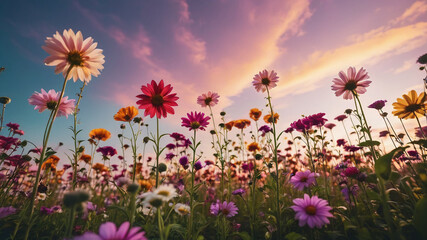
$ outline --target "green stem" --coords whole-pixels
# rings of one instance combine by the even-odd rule
[[[4,114],[6,106],[6,104],[3,104],[1,117],[0,124],[0,133],[2,131],[3,127]]]
[[[157,131],[156,140],[156,167],[155,165],[156,173],[156,188],[158,187],[159,183],[159,172],[158,168],[159,162],[160,152],[160,148],[159,143],[160,145],[159,127],[159,119],[160,118],[156,117],[156,127]]]
[[[77,175],[78,159],[79,145],[77,138],[77,115],[79,110],[78,107],[80,103],[82,97],[82,93],[86,84],[86,82],[83,82],[83,86],[80,89],[80,93],[78,94],[78,98],[74,111],[73,115],[74,117],[73,131],[74,137],[74,156],[73,173],[73,177],[72,188],[74,192],[77,182]]]

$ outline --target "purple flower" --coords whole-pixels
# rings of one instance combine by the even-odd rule
[[[6,207],[0,207],[0,219],[16,213],[16,209],[14,207],[10,206]]]
[[[190,140],[188,139],[183,139],[182,141],[181,139],[181,144],[178,144],[179,147],[182,147],[187,148],[192,144]]]
[[[344,139],[338,139],[337,142],[337,146],[345,146],[346,142],[346,140]]]
[[[197,161],[194,165],[194,169],[197,171],[203,168],[203,166],[201,162],[202,161]]]
[[[241,188],[234,190],[232,193],[232,195],[243,195],[246,191],[242,188]]]
[[[384,131],[379,132],[379,137],[386,137],[389,133],[390,132],[386,130]]]
[[[271,132],[271,129],[268,125],[264,125],[260,127],[258,131],[262,132],[262,133],[263,138],[266,134],[266,133]]]
[[[295,130],[294,129],[293,127],[289,127],[283,132],[287,133],[291,133]]]
[[[358,168],[354,167],[348,167],[344,170],[343,174],[348,177],[354,178],[357,177],[360,172]]]
[[[290,180],[290,181],[293,185],[293,187],[301,191],[306,187],[308,187],[315,184],[315,179],[318,175],[317,173],[313,173],[309,170],[308,170],[304,172],[297,172]]]
[[[327,119],[323,118],[325,115],[325,113],[316,113],[318,114],[314,114],[307,117],[311,122],[311,125],[315,126],[320,127],[324,125],[326,123]]]
[[[301,132],[305,132],[311,128],[311,122],[307,119],[303,118],[305,119],[300,119],[291,123],[291,127],[297,131]]]
[[[5,125],[10,128],[8,129],[11,131],[15,131],[19,129],[20,125],[16,123],[11,123],[11,122]]]
[[[166,160],[172,160],[175,156],[175,154],[171,153],[167,153],[165,157]]]
[[[87,204],[87,210],[92,211],[96,211],[97,207],[97,205],[92,203],[93,202],[88,201]]]
[[[419,138],[423,138],[425,135],[427,138],[427,126],[423,126],[425,127],[422,127],[422,130],[418,127],[414,129],[416,130],[415,135]]]
[[[219,214],[222,214],[227,217],[231,217],[235,216],[238,212],[238,209],[234,202],[229,202],[225,201],[222,203],[218,202],[220,201],[218,199],[216,203],[212,203],[210,207],[210,213],[216,216]]]
[[[254,167],[253,163],[251,162],[247,163],[243,163],[242,165],[242,169],[245,171],[252,171]]]
[[[101,153],[105,159],[106,158],[111,157],[117,154],[117,150],[114,148],[110,146],[104,146],[106,147],[101,147],[96,150],[97,152],[101,152]]]
[[[182,125],[180,126],[187,127],[191,132],[191,130],[195,130],[199,129],[201,130],[205,130],[205,126],[206,128],[209,123],[208,120],[212,119],[211,118],[207,116],[205,116],[205,114],[201,112],[190,112],[192,113],[187,113],[187,118],[181,118],[182,122]]]
[[[52,207],[51,208],[43,206],[40,209],[40,213],[43,214],[48,215],[53,214],[53,213],[62,211],[62,210],[61,206],[57,205]]]
[[[171,134],[170,133],[170,137],[174,139],[176,141],[185,140],[185,136],[183,134],[177,133],[176,132]]]
[[[185,167],[189,162],[188,157],[187,156],[182,156],[179,160],[179,164],[180,162],[181,166]]]
[[[338,121],[342,121],[348,117],[345,115],[340,115],[335,118],[334,119]]]
[[[324,125],[326,128],[332,130],[336,125],[333,123],[328,123]]]
[[[320,228],[324,225],[330,223],[327,217],[334,217],[329,211],[333,209],[329,206],[327,201],[317,197],[317,196],[310,197],[310,196],[304,193],[304,198],[298,198],[293,200],[294,205],[290,207],[296,212],[295,219],[299,221],[299,226],[301,227],[307,224],[311,228],[315,227]]]
[[[363,148],[359,147],[356,146],[352,145],[350,145],[352,146],[344,146],[344,149],[349,152],[355,152]]]
[[[351,201],[350,194],[354,196],[358,196],[357,195],[359,188],[357,185],[353,185],[355,186],[350,187],[350,192],[348,187],[344,187],[341,191],[343,195],[345,200],[349,203],[351,203]]]
[[[172,143],[168,144],[166,146],[167,149],[172,150],[176,148],[176,145]]]
[[[131,223],[127,222],[122,223],[118,230],[114,223],[110,222],[106,222],[100,226],[99,231],[99,235],[91,232],[86,232],[84,235],[73,238],[76,240],[114,240],[118,239],[123,240],[148,240],[145,236],[145,232],[140,232],[141,227],[133,227],[129,229]]]
[[[385,103],[388,101],[386,100],[378,100],[368,106],[368,108],[372,108],[377,110],[381,110],[385,105]]]

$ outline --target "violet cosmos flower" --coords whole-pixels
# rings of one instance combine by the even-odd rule
[[[272,129],[267,125],[264,125],[262,126],[257,130],[263,133],[260,135],[264,137],[269,131],[270,133]]]
[[[293,122],[292,124],[291,122],[291,127],[295,130],[299,132],[305,132],[311,128],[311,122],[307,119],[303,118]]]
[[[209,91],[208,93],[204,94],[203,94],[197,98],[197,103],[203,107],[211,107],[217,104],[219,100],[218,100],[220,96],[219,97],[218,93],[213,92]]]
[[[0,207],[0,218],[3,218],[16,213],[16,208],[12,207],[13,206],[10,206],[6,207]]]
[[[216,203],[212,203],[210,207],[210,213],[216,216],[220,214],[221,214],[229,218],[234,216],[238,213],[238,209],[234,202],[230,202],[224,201],[222,204],[218,199]]]
[[[385,105],[385,103],[388,101],[386,100],[378,100],[368,106],[368,108],[372,108],[377,110],[381,110]]]
[[[338,139],[337,142],[337,146],[345,146],[346,142],[346,140],[344,139]]]
[[[351,203],[350,193],[351,195],[356,197],[359,189],[358,185],[354,185],[352,186],[348,188],[349,187],[344,187],[341,191],[342,195],[343,193],[344,199],[347,201],[345,202]]]
[[[293,200],[294,205],[290,207],[296,212],[295,219],[299,221],[299,226],[301,227],[307,224],[311,228],[315,227],[320,228],[324,225],[330,223],[328,218],[334,216],[328,211],[332,210],[327,201],[317,197],[317,196],[310,197],[310,196],[304,193],[304,198],[298,198]]]
[[[145,236],[145,232],[140,232],[141,227],[135,227],[129,228],[131,223],[127,222],[122,223],[118,230],[114,223],[110,222],[107,222],[100,225],[99,234],[96,234],[91,232],[87,232],[83,235],[74,238],[74,240],[118,240],[116,239],[125,240],[148,240]]]
[[[188,157],[186,156],[182,156],[179,160],[180,165],[184,167],[189,163]]]
[[[415,128],[416,132],[415,130],[415,135],[419,138],[423,138],[425,135],[427,138],[427,126],[424,126],[424,128],[423,126],[421,130],[419,127]]]
[[[326,123],[327,119],[323,118],[325,115],[325,113],[316,113],[318,114],[314,114],[307,117],[307,119],[308,119],[311,121],[311,125],[319,127],[323,126]]]
[[[170,134],[169,136],[175,140],[176,141],[184,140],[186,139],[184,135],[179,133],[173,132],[175,133]]]
[[[344,99],[350,100],[353,98],[353,94],[362,94],[366,92],[366,88],[370,85],[371,81],[368,81],[369,77],[365,69],[363,68],[356,72],[356,69],[353,67],[349,67],[347,71],[347,75],[342,71],[339,72],[339,78],[334,78],[333,82],[332,89],[337,97],[343,95]]]
[[[293,127],[289,127],[283,132],[287,133],[291,133],[295,130],[294,129]]]
[[[175,156],[175,154],[173,153],[167,153],[165,157],[166,160],[172,160]]]
[[[315,178],[319,175],[318,174],[310,171],[311,170],[307,170],[304,172],[297,172],[290,180],[290,181],[293,185],[293,187],[301,191],[306,187],[308,187],[315,184],[316,180]]]
[[[165,146],[165,147],[170,150],[172,150],[176,148],[176,144],[170,143]]]
[[[328,123],[324,125],[325,127],[326,128],[332,130],[336,125],[333,123]]]
[[[232,195],[243,195],[246,191],[242,188],[241,188],[234,190],[232,193]]]
[[[59,98],[59,92],[54,92],[56,91],[52,89],[47,92],[43,89],[41,89],[41,93],[35,92],[28,100],[29,104],[33,105],[36,107],[34,109],[40,111],[38,112],[42,112],[47,109],[48,109],[52,111],[55,109]],[[69,100],[67,96],[65,96],[61,98],[61,102],[58,109],[57,116],[65,116],[67,119],[69,114],[73,113],[75,106],[75,101],[76,100],[72,99]]]
[[[348,117],[345,115],[340,115],[334,118],[334,119],[338,121],[342,121]]]
[[[203,166],[201,162],[202,161],[197,161],[194,165],[194,169],[197,171],[203,168]]]
[[[192,113],[187,113],[187,118],[184,117],[180,119],[183,121],[181,126],[186,127],[191,131],[192,130],[196,130],[200,129],[201,130],[205,130],[205,126],[206,128],[209,123],[208,120],[210,120],[210,117],[204,115],[206,114],[199,112],[190,112]]]
[[[100,153],[104,156],[102,157],[111,157],[117,154],[117,150],[114,148],[110,146],[104,146],[106,147],[101,147],[96,150],[98,152],[102,152]]]

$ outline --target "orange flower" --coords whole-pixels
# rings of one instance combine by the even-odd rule
[[[95,163],[92,167],[95,171],[100,172],[105,171],[109,171],[107,167],[103,164],[99,163]]]
[[[229,131],[231,130],[234,125],[234,121],[231,121],[225,124],[225,128]]]
[[[108,130],[101,128],[97,128],[99,129],[94,129],[90,131],[89,136],[92,139],[101,140],[99,141],[104,141],[108,140],[111,136],[111,134]]]
[[[273,121],[272,116],[271,118],[271,114],[268,114],[264,116],[264,121],[269,124],[271,124]],[[274,119],[274,123],[277,123],[278,118],[279,120],[279,115],[276,113],[274,113]]]
[[[242,119],[234,121],[234,126],[239,129],[243,129],[249,126],[250,126],[251,123],[250,120],[245,119]]]
[[[43,161],[42,168],[43,169],[49,169],[49,168],[53,171],[57,170],[56,169],[56,166],[58,163],[60,159],[60,158],[55,155],[50,156],[44,163]]]
[[[86,163],[90,163],[91,161],[91,156],[87,154],[82,154],[79,160],[84,161]]]
[[[133,120],[132,119],[138,115],[138,110],[136,107],[132,106],[127,106],[129,107],[121,108],[114,116],[114,120],[119,121],[125,122],[129,122]]]
[[[260,151],[261,149],[258,143],[257,142],[253,142],[248,145],[247,146],[248,151],[251,152]]]
[[[138,182],[141,187],[142,190],[146,190],[147,191],[152,190],[150,189],[154,186],[153,185],[152,181],[148,180],[140,179]]]
[[[249,115],[251,119],[255,120],[253,121],[258,121],[262,114],[262,113],[259,109],[255,108],[252,108],[250,111]]]

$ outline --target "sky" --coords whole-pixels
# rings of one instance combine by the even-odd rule
[[[68,28],[82,32],[84,38],[93,37],[105,56],[104,69],[99,77],[93,79],[85,89],[80,107],[79,119],[82,132],[79,138],[87,140],[89,131],[94,128],[105,128],[113,133],[113,137],[104,144],[119,147],[117,137],[120,123],[113,120],[113,116],[120,108],[136,104],[136,95],[141,93],[140,87],[154,80],[162,80],[172,85],[179,98],[176,113],[160,121],[162,133],[180,132],[190,136],[190,132],[182,127],[180,118],[190,111],[210,112],[196,104],[197,96],[212,90],[220,95],[220,103],[213,108],[217,118],[220,111],[225,111],[227,120],[247,118],[250,109],[256,107],[267,113],[265,94],[256,92],[251,83],[255,74],[264,69],[277,71],[279,78],[278,86],[271,91],[274,109],[280,114],[279,129],[283,130],[303,115],[325,112],[330,122],[348,108],[354,108],[354,102],[336,96],[331,89],[332,79],[350,66],[367,69],[372,82],[366,93],[361,96],[362,105],[366,106],[378,99],[388,100],[385,111],[392,113],[392,104],[397,98],[413,89],[420,93],[425,73],[418,70],[417,58],[427,52],[427,1],[385,0],[321,0],[313,1],[305,0],[281,1],[231,0],[206,1],[192,0],[128,1],[89,1],[3,1],[0,10],[0,66],[6,68],[0,75],[0,96],[9,96],[13,101],[6,107],[5,122],[17,122],[25,132],[25,138],[40,146],[48,113],[35,111],[27,99],[36,91],[54,89],[59,91],[63,80],[62,75],[55,75],[54,68],[44,65],[44,60],[48,55],[41,47],[47,37]],[[50,142],[53,146],[59,142],[64,142],[63,152],[72,147],[71,132],[72,118],[60,117],[55,122]],[[376,133],[386,128],[375,110],[365,108],[368,121]],[[65,95],[75,99],[82,82],[69,82]],[[207,152],[210,146],[209,133],[200,133]],[[155,121],[145,116],[143,121],[148,123],[150,131],[154,131]],[[334,129],[336,138],[345,136],[340,125]],[[416,122],[408,120],[404,122],[412,129],[416,126]],[[396,117],[391,122],[400,130],[400,123]]]

